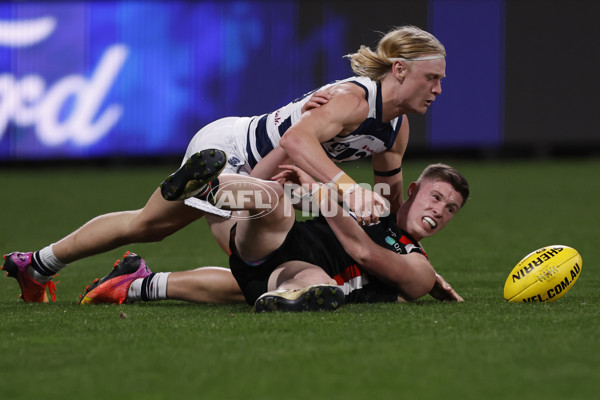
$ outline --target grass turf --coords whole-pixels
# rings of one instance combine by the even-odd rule
[[[294,399],[317,397],[336,399],[391,398],[426,399],[595,398],[600,385],[599,298],[597,227],[600,219],[597,212],[599,160],[558,160],[553,161],[481,162],[459,160],[451,163],[465,173],[472,187],[472,198],[445,231],[423,242],[433,264],[467,301],[461,304],[438,303],[429,297],[412,304],[348,305],[333,313],[316,313],[255,315],[244,305],[219,306],[164,302],[117,306],[77,306],[77,297],[92,279],[107,274],[113,261],[129,248],[143,255],[153,270],[181,270],[204,265],[226,265],[226,256],[218,251],[203,222],[198,222],[157,244],[131,245],[75,263],[59,273],[58,300],[55,304],[25,304],[17,299],[18,287],[16,280],[0,277],[0,398],[5,399],[125,398],[129,399],[222,398],[262,399],[283,397]],[[1,252],[34,250],[56,240],[96,215],[111,211],[139,208],[162,179],[172,171],[166,166],[135,168],[90,168],[4,169],[0,175]],[[512,267],[528,252],[549,244],[566,244],[579,250],[583,258],[582,274],[574,288],[555,304],[507,304],[502,297],[503,284]],[[427,161],[408,161],[405,166],[405,182],[414,180]],[[351,175],[369,182],[368,166],[357,163],[346,168]]]

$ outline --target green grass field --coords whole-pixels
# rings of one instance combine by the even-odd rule
[[[0,399],[308,399],[595,399],[600,388],[600,281],[597,264],[600,257],[598,199],[600,195],[600,159],[548,161],[489,161],[443,160],[459,168],[471,182],[472,198],[444,232],[423,242],[433,264],[467,301],[461,304],[439,303],[428,297],[410,304],[348,305],[333,313],[253,314],[249,305],[221,306],[163,302],[117,306],[78,306],[77,297],[93,278],[103,276],[126,249],[140,253],[154,271],[176,271],[204,265],[226,265],[226,256],[218,250],[202,220],[159,243],[132,245],[75,263],[58,275],[58,302],[51,304],[26,304],[17,298],[19,290],[16,280],[0,276]],[[0,252],[36,250],[62,237],[101,212],[140,208],[154,188],[175,166],[161,166],[132,168],[44,168],[20,170],[5,167],[0,173]],[[583,256],[582,274],[574,288],[555,304],[507,304],[503,299],[503,284],[513,266],[529,252],[551,243],[574,246]],[[426,164],[427,160],[406,160],[404,181],[411,182]],[[368,166],[357,164],[347,167],[349,174],[369,183]]]

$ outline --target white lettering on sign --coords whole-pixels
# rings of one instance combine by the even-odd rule
[[[93,144],[105,135],[117,123],[123,112],[122,106],[117,104],[110,105],[99,115],[99,110],[123,65],[128,55],[128,48],[121,44],[115,44],[108,48],[103,54],[93,73],[89,78],[76,74],[64,76],[49,87],[42,76],[33,74],[18,78],[11,74],[0,74],[0,140],[11,122],[20,127],[36,126],[36,133],[40,142],[48,146],[58,146],[69,140],[80,146]],[[51,17],[44,17],[37,20],[0,22],[0,45],[12,47],[22,47],[35,44],[45,39],[52,33],[55,23]]]
[[[23,47],[32,45],[44,40],[47,37],[53,32],[56,25],[56,20],[52,17],[43,17],[31,20],[11,21],[0,21],[0,45],[10,47]]]

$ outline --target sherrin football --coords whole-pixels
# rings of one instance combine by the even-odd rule
[[[574,285],[580,274],[582,266],[582,259],[578,251],[568,246],[554,245],[541,248],[525,256],[513,269],[506,280],[504,288],[504,298],[510,302],[551,302],[559,299]]]

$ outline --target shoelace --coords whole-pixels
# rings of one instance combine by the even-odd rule
[[[47,287],[50,294],[50,297],[53,302],[57,301],[56,300],[56,287],[55,283],[51,280],[47,282],[46,287]],[[58,281],[57,283],[59,283]]]

